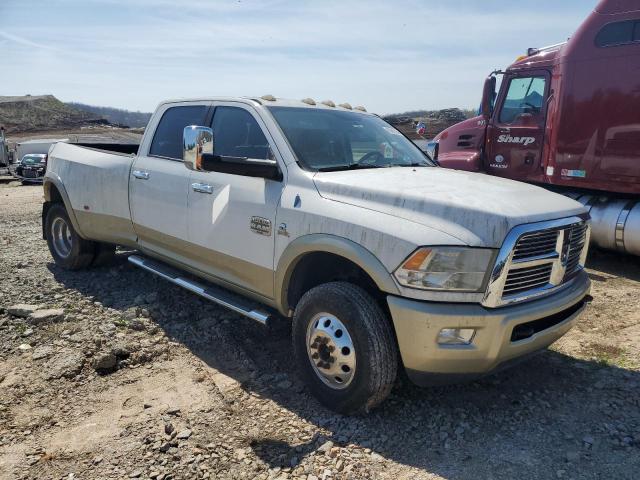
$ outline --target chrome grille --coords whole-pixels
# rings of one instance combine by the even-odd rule
[[[519,260],[525,258],[547,255],[556,251],[558,235],[560,231],[553,229],[524,235],[519,240],[514,250],[513,260]]]
[[[568,229],[569,231],[565,233],[565,238],[568,239],[568,245],[566,248],[566,260],[565,258],[566,267],[565,278],[568,279],[580,268],[580,258],[585,245],[588,227],[587,223],[580,225],[574,225]]]
[[[492,307],[525,300],[552,292],[573,278],[582,268],[584,264],[590,232],[587,216],[550,221],[518,226],[511,231],[500,250],[483,304]]]
[[[507,296],[517,294],[531,289],[543,287],[549,284],[552,270],[552,264],[546,264],[510,270],[507,277],[503,291],[503,296]]]

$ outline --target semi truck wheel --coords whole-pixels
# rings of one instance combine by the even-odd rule
[[[332,410],[344,414],[365,413],[383,401],[391,391],[398,371],[398,354],[390,322],[374,299],[360,287],[347,282],[331,282],[311,289],[301,299],[296,307],[293,320],[292,333],[294,356],[303,379],[319,401]]]
[[[68,270],[75,270],[88,267],[93,261],[95,253],[95,246],[94,242],[82,239],[75,231],[63,204],[55,203],[49,208],[46,218],[45,228],[48,246],[52,256],[56,264]]]

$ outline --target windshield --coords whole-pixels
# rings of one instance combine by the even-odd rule
[[[40,156],[27,155],[23,157],[22,162],[23,164],[28,165],[38,164],[45,158]]]
[[[355,168],[368,168],[402,166],[434,166],[426,155],[414,144],[393,127],[378,117],[354,112],[307,108],[285,107],[268,107],[287,138],[299,162],[306,169],[324,171],[339,170]]]

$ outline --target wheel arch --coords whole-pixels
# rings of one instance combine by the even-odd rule
[[[46,176],[43,182],[44,197],[45,201],[43,205],[42,217],[43,239],[46,239],[46,235],[45,222],[48,211],[51,205],[57,203],[62,203],[65,207],[68,216],[75,230],[81,238],[86,238],[82,233],[67,193],[61,181],[58,177]]]
[[[347,238],[325,234],[311,234],[298,238],[291,242],[280,257],[275,274],[275,298],[280,312],[289,317],[297,302],[305,292],[321,283],[345,278],[335,276],[339,272],[354,276],[361,281],[366,289],[375,288],[379,297],[383,293],[400,294],[391,275],[377,257],[363,246]],[[310,279],[308,274],[319,266],[321,270]]]

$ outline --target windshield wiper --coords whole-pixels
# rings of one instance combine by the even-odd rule
[[[349,170],[364,169],[381,168],[385,167],[378,165],[374,165],[353,163],[348,165],[341,165],[329,167],[318,168],[318,172],[327,172],[342,171]]]
[[[431,165],[425,162],[412,162],[414,163],[404,164],[399,164],[393,166],[404,167],[427,167],[431,166]]]

